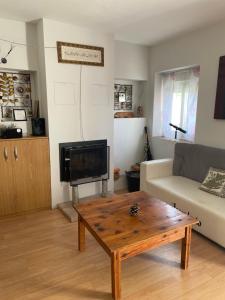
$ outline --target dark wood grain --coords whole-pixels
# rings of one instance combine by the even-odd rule
[[[75,206],[75,208],[85,221],[91,232],[94,236],[98,236],[104,244],[111,252],[143,241],[155,236],[192,224],[197,224],[198,221],[163,202],[160,200],[150,196],[143,192],[135,192],[112,197],[106,199],[100,198],[93,201]],[[129,216],[129,207],[137,202],[140,207],[140,214],[136,217]]]
[[[112,295],[114,299],[120,299],[121,297],[121,262],[120,253],[116,251],[112,253],[111,258],[111,271],[112,289]]]
[[[197,224],[199,221],[185,214],[173,207],[160,200],[150,196],[144,192],[134,192],[120,195],[105,199],[99,198],[90,202],[76,205],[75,208],[83,225],[86,227],[108,254],[111,258],[112,282],[112,296],[117,300],[121,298],[120,287],[121,261],[147,250],[182,239],[181,268],[187,269],[188,265],[190,251],[191,233],[192,225]],[[140,212],[138,216],[129,216],[129,207],[137,202],[140,208]],[[79,234],[79,246],[81,243]]]
[[[188,268],[190,254],[191,238],[192,229],[191,226],[189,226],[185,228],[185,236],[182,240],[181,260],[181,268],[186,269]]]

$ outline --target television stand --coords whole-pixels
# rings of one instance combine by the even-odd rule
[[[72,190],[72,204],[74,205],[79,203],[79,194],[78,185],[74,185],[72,186],[71,184]]]
[[[79,194],[78,185],[71,185],[72,189],[72,204],[74,205],[79,203]],[[107,179],[103,179],[102,182],[102,190],[101,197],[107,197],[108,189],[108,181]]]
[[[102,192],[101,196],[103,197],[107,197],[108,189],[108,180],[107,179],[103,179],[102,182]]]

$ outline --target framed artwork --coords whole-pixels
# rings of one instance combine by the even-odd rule
[[[104,49],[103,47],[99,47],[87,45],[77,44],[62,42],[58,41],[57,46],[58,62],[61,63],[80,64],[87,65],[100,66],[104,66]]]
[[[219,60],[218,78],[217,83],[217,88],[215,104],[214,115],[214,119],[225,119],[225,84],[224,86],[225,78],[225,56],[221,56]]]
[[[13,112],[13,107],[3,106],[1,107],[1,111],[2,117],[1,115],[1,120],[6,122],[11,121],[15,120],[14,119]]]
[[[121,110],[128,111],[132,110],[132,85],[115,84],[114,87],[114,110]]]
[[[26,114],[26,110],[24,109],[13,109],[14,120],[17,121],[26,121],[27,119]]]
[[[13,113],[13,108],[24,109],[29,112],[29,117],[32,117],[32,111],[31,88],[31,81],[30,74],[19,73],[7,72],[0,72],[0,105],[2,113],[2,117],[1,121],[13,121],[14,114]]]

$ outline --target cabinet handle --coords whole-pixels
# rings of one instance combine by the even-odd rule
[[[8,152],[6,147],[4,147],[4,158],[7,162],[8,158]]]
[[[16,145],[14,148],[14,154],[15,160],[18,160],[18,151]]]

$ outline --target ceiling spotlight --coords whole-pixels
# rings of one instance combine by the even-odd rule
[[[6,57],[11,53],[13,49],[13,46],[12,43],[10,49],[6,55],[6,56],[1,58],[1,62],[2,64],[6,64],[7,62],[7,61]]]
[[[1,59],[1,63],[6,64],[7,63],[7,59],[4,57],[2,58]]]

